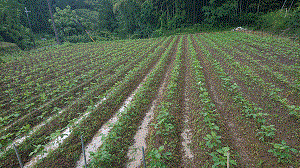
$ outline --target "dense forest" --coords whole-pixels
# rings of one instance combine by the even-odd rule
[[[286,29],[293,30],[292,32],[299,35],[300,9],[299,0],[197,0],[75,0],[49,0],[49,4],[51,8],[60,41],[65,42],[88,42],[95,39],[107,39],[116,37],[121,38],[142,38],[153,37],[162,35],[166,32],[186,27],[196,26],[221,29],[227,27],[244,26],[256,29],[271,29],[279,32]],[[47,0],[0,0],[0,41],[15,43],[22,49],[29,49],[33,47],[33,39],[44,37],[54,38],[54,33],[49,10]],[[25,13],[25,7],[30,12]],[[32,33],[30,29],[30,23],[32,28]]]

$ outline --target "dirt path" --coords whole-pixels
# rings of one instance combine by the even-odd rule
[[[189,68],[187,64],[188,63],[187,59],[188,55],[187,36],[183,36],[184,40],[183,57],[183,67],[184,69],[180,72],[184,73],[184,103],[183,107],[184,107],[182,122],[182,126],[183,130],[181,135],[182,137],[183,154],[181,167],[185,167],[187,168],[191,167],[195,167],[194,158],[194,152],[191,148],[192,139],[193,131],[191,121],[191,113],[190,115],[192,108],[191,101],[194,101],[191,97],[191,84],[190,73],[188,76],[188,68]]]
[[[179,38],[178,38],[174,45],[174,46],[171,50],[171,60],[166,72],[165,76],[162,83],[159,88],[158,93],[155,99],[155,102],[151,108],[152,110],[153,108],[153,118],[157,116],[158,115],[157,113],[161,104],[161,103],[164,99],[166,95],[165,96],[166,91],[170,78],[171,73],[172,71],[175,58],[175,54],[177,53],[178,44],[179,42]],[[146,143],[144,144],[146,144],[148,148],[145,148],[145,153],[148,153],[151,149],[156,148],[157,148],[162,145],[161,141],[159,139],[155,139],[156,143],[154,144],[151,142],[150,144],[150,139],[151,135],[155,134],[156,131],[153,126],[149,126],[148,124],[148,133],[145,139]],[[156,121],[151,120],[151,124],[155,122]],[[149,149],[149,144],[152,147],[150,148]],[[139,164],[140,165],[141,165],[141,160]],[[138,166],[140,167],[142,166]]]
[[[143,145],[146,151],[147,147],[147,137],[149,133],[149,124],[152,120],[154,116],[154,112],[160,102],[162,101],[163,95],[165,92],[166,88],[170,75],[171,70],[172,70],[174,59],[174,53],[172,56],[163,80],[160,86],[159,85],[158,93],[155,99],[152,103],[150,110],[146,113],[146,115],[143,120],[139,130],[137,132],[134,138],[135,139],[134,144],[130,147],[127,155],[129,159],[129,162],[128,162],[126,167],[131,168],[141,167],[142,163],[142,147]]]
[[[133,92],[125,101],[120,109],[114,115],[110,120],[106,122],[96,134],[93,138],[91,142],[85,146],[86,158],[87,164],[89,164],[91,160],[90,152],[96,152],[99,147],[104,143],[104,141],[103,137],[107,136],[114,125],[119,119],[122,115],[122,114],[125,110],[130,104],[133,98],[138,91],[142,86],[147,79],[148,74],[147,76],[146,74],[146,76],[136,89]],[[84,165],[84,158],[82,153],[80,157],[76,164],[76,168],[82,168]],[[151,70],[150,72],[147,74],[151,73]]]
[[[171,62],[167,70],[166,74],[162,83],[158,90],[158,94],[154,101],[152,103],[151,108],[147,113],[143,120],[139,130],[137,132],[134,138],[135,139],[134,143],[135,144],[130,147],[128,152],[128,156],[130,160],[128,164],[127,165],[128,168],[131,168],[140,167],[142,163],[142,146],[144,146],[145,150],[147,147],[146,142],[146,138],[148,134],[149,130],[149,124],[152,120],[154,116],[154,110],[157,106],[159,101],[160,102],[162,100],[162,96],[166,88],[167,80],[169,78],[170,72],[172,68],[173,61]]]

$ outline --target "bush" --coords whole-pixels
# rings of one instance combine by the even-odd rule
[[[163,29],[159,29],[154,31],[153,32],[151,35],[151,37],[156,37],[163,36],[165,33],[161,30]]]
[[[93,41],[87,36],[89,35],[74,35],[72,36],[66,36],[64,39],[64,41],[74,43],[78,43],[82,42],[85,43]]]
[[[300,6],[295,10],[293,11],[289,20],[288,21],[288,25],[289,25],[291,29],[289,33],[296,34],[298,36],[300,36]]]
[[[274,11],[276,12],[271,12],[261,16],[258,22],[261,24],[260,28],[265,29],[272,32],[276,33],[280,33],[282,29],[283,30],[288,28],[288,24],[287,24],[290,19],[291,15],[289,14],[287,14],[287,16],[285,11]]]
[[[240,19],[240,25],[254,26],[258,26],[257,25],[258,21],[257,23],[258,18],[259,18],[257,14],[253,13],[244,13],[240,16],[239,21]]]

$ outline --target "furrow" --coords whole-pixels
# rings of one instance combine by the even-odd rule
[[[90,142],[96,133],[101,127],[105,123],[111,118],[113,117],[114,112],[120,108],[122,104],[129,95],[137,86],[141,81],[140,77],[146,75],[146,73],[154,64],[157,58],[156,56],[149,56],[146,60],[142,62],[139,66],[130,71],[122,82],[117,83],[115,86],[115,91],[107,99],[103,104],[89,115],[85,120],[74,129],[70,135],[61,145],[57,150],[51,151],[49,155],[45,158],[41,160],[35,167],[75,167],[76,163],[80,157],[81,153],[81,145],[80,138],[78,139],[79,134],[83,134],[85,138],[84,139],[84,143]],[[65,157],[64,153],[69,153],[71,154]]]

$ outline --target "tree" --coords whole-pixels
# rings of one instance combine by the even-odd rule
[[[84,31],[76,22],[77,20],[80,21],[85,28],[90,29],[92,28],[91,23],[81,17],[80,17],[77,15],[75,10],[71,10],[71,8],[72,7],[68,6],[64,9],[63,10],[58,7],[56,8],[56,12],[54,15],[54,19],[56,26],[57,26],[60,37],[76,35],[83,33]],[[50,22],[51,22],[50,18],[49,21]]]
[[[144,37],[148,37],[153,31],[157,23],[156,20],[157,20],[155,15],[154,14],[154,8],[152,2],[150,0],[146,0],[142,5],[141,7],[140,24],[140,31],[139,29],[138,33],[141,34],[142,39]]]
[[[38,33],[52,33],[52,26],[48,21],[49,17],[50,19],[50,14],[48,11],[48,5],[46,0],[17,0],[22,4],[30,11],[31,11],[30,16],[33,32]],[[26,15],[24,12],[24,6],[22,9],[22,14],[20,17],[21,22],[25,27],[29,27],[27,20]],[[51,6],[54,2],[56,1],[52,1]]]
[[[117,17],[118,25],[118,32],[124,35],[133,33],[139,29],[140,17],[140,6],[133,0],[126,0],[119,2],[115,7],[115,13]]]
[[[30,39],[31,38],[33,38],[30,33],[30,29],[27,28],[22,25],[20,19],[22,13],[21,9],[25,9],[24,6],[15,0],[2,0],[0,3],[0,39],[6,42],[16,43],[23,50],[27,48],[28,49],[33,47],[33,45]]]
[[[102,0],[100,3],[96,4],[98,12],[99,12],[98,24],[98,28],[101,30],[107,30],[111,32],[113,32],[117,27],[117,20],[115,15],[113,11],[113,4],[108,0]]]
[[[221,3],[221,1],[216,1],[212,0],[208,3],[211,5],[207,6],[204,6],[202,10],[204,11],[204,14],[206,17],[204,21],[205,22],[209,24],[211,24],[215,26],[219,26],[220,27],[227,23],[231,24],[234,23],[237,17],[237,5],[238,7],[237,1],[233,0],[230,0],[225,3]]]

